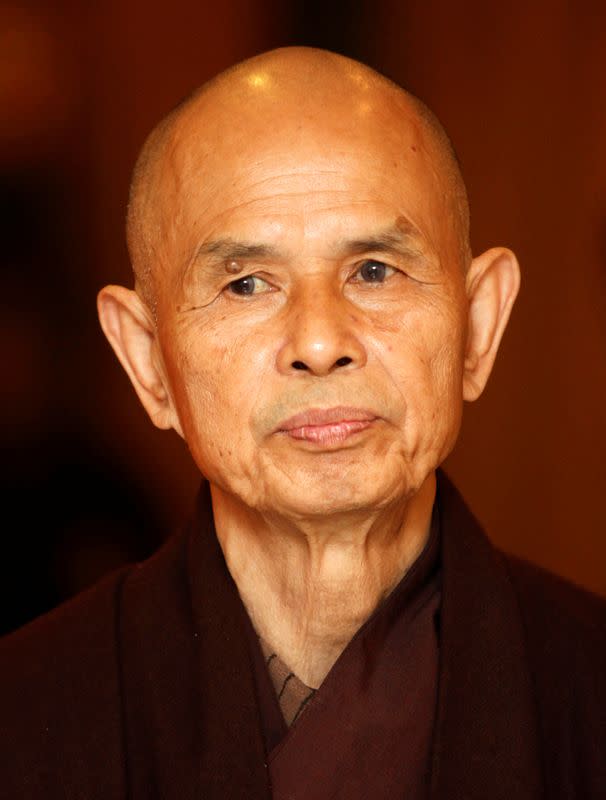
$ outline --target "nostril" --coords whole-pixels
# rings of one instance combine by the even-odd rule
[[[305,364],[301,361],[296,361],[292,362],[292,367],[295,369],[300,370],[304,370],[308,369],[307,365]]]
[[[340,357],[335,363],[335,365],[339,367],[341,366],[345,366],[351,363],[352,361],[351,357]]]

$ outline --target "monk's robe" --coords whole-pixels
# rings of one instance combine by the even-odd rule
[[[145,563],[120,570],[78,598],[0,642],[0,797],[34,800],[269,800],[279,798],[387,797],[414,798],[429,779],[429,800],[580,800],[603,797],[606,784],[606,603],[494,549],[444,474],[439,471],[437,499],[439,561],[435,562],[431,543],[413,569],[356,634],[329,675],[288,730],[258,640],[227,567],[215,533],[208,488],[205,484],[192,523]],[[438,646],[431,620],[440,602],[437,705],[434,662]],[[427,733],[432,727],[430,754],[427,762]]]
[[[356,633],[317,690],[305,686],[277,657],[265,642],[259,643],[251,626],[249,636],[263,728],[272,797],[276,800],[362,800],[369,797],[378,800],[401,797],[417,800],[428,796],[431,742],[435,714],[438,664],[438,640],[437,617],[440,601],[439,540],[438,516],[434,512],[429,539],[424,550],[401,581]]]

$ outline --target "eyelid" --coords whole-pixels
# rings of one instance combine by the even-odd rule
[[[254,272],[250,272],[250,273],[239,275],[226,283],[222,290],[228,289],[231,286],[245,279],[250,278],[256,279],[263,282],[269,288],[262,292],[253,292],[252,295],[245,295],[247,294],[239,295],[234,292],[235,296],[249,297],[253,295],[275,290],[276,287],[271,284],[269,280]]]
[[[373,262],[381,264],[385,266],[390,267],[397,269],[397,267],[392,263],[393,259],[387,259],[379,257],[366,257],[356,262],[356,268],[359,269],[363,266],[369,262]]]
[[[385,260],[380,258],[367,257],[357,262],[354,266],[352,277],[356,276],[366,263],[372,262],[377,263],[383,265],[386,269],[390,269],[394,272],[403,272],[403,270],[397,267]]]

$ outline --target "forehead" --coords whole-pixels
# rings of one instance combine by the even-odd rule
[[[243,97],[236,93],[221,105],[208,98],[184,115],[167,144],[161,166],[157,196],[164,241],[180,251],[178,260],[185,259],[193,246],[207,235],[250,235],[255,225],[263,236],[297,234],[309,240],[349,235],[348,225],[382,226],[396,219],[407,218],[437,249],[444,234],[444,224],[449,218],[445,175],[436,153],[436,147],[410,104],[395,94],[364,91],[350,98],[316,97],[313,102],[269,96],[255,97],[252,104],[244,89]]]

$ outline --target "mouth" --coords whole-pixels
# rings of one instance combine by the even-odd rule
[[[351,407],[336,407],[328,409],[311,409],[296,415],[281,423],[275,432],[284,434],[293,439],[323,446],[336,445],[369,428],[378,418],[376,414],[370,410]]]

